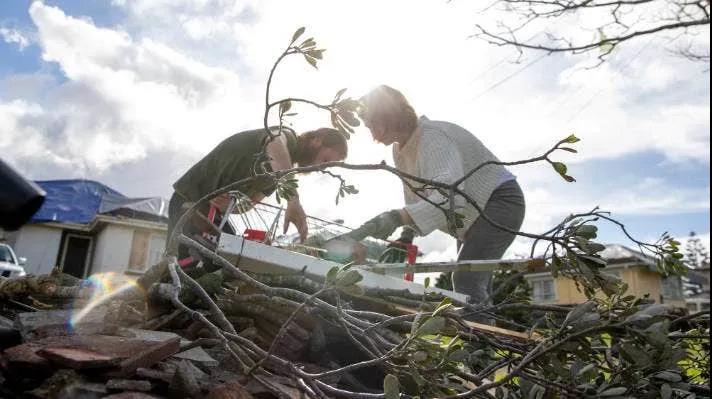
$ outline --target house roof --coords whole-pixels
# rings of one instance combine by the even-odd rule
[[[619,244],[607,244],[605,249],[598,254],[607,264],[606,268],[612,268],[631,265],[647,267],[647,269],[653,272],[658,272],[657,264],[654,258],[640,252]],[[549,269],[542,265],[529,273],[532,274],[548,273]]]
[[[46,192],[45,202],[33,217],[29,223],[38,223],[49,222],[87,224],[94,220],[98,214],[116,215],[123,215],[141,219],[167,219],[167,210],[166,201],[159,197],[139,198],[130,198],[103,184],[92,180],[76,179],[69,180],[52,180],[35,182]]]
[[[653,268],[653,270],[657,270],[655,259],[643,253],[619,244],[608,244],[605,249],[598,254],[611,265],[622,263],[636,262]]]
[[[702,285],[709,284],[710,268],[702,268],[700,269],[688,269],[686,277],[690,283]]]

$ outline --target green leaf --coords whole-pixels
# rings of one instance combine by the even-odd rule
[[[439,333],[445,325],[446,321],[443,317],[433,317],[424,322],[418,329],[416,333],[416,336],[420,337],[424,335],[433,335]]]
[[[391,374],[387,374],[384,379],[383,385],[384,393],[384,397],[387,399],[397,399],[400,397],[399,384],[397,377]]]
[[[294,43],[305,31],[305,27],[299,27],[294,33],[292,37],[290,44]]]
[[[309,38],[305,40],[298,46],[302,49],[305,50],[315,47],[316,43],[313,38]]]
[[[424,378],[417,372],[415,371],[411,371],[410,374],[413,379],[419,387],[421,387],[427,384],[428,381]]]
[[[571,135],[564,139],[563,142],[572,144],[580,141],[579,137],[578,139],[574,134],[571,134]]]
[[[353,126],[360,126],[360,121],[355,116],[353,113],[345,111],[346,112],[339,112],[339,117],[341,117],[348,125]]]
[[[576,235],[590,239],[596,238],[597,234],[597,227],[594,225],[590,225],[586,224],[588,225],[582,225],[577,228],[575,233]]]
[[[662,371],[654,375],[655,378],[663,380],[668,382],[675,383],[679,382],[683,379],[680,375],[680,374],[668,371]]]
[[[423,284],[426,289],[429,288],[430,284],[430,277],[426,277],[424,281],[424,284]]]
[[[451,308],[452,304],[450,298],[445,298],[436,309],[433,313],[431,317],[435,317],[437,316],[443,312]]]
[[[591,254],[595,254],[603,251],[607,248],[605,246],[599,243],[591,242],[589,244],[589,248],[588,253]]]
[[[572,148],[568,147],[559,147],[559,149],[569,152],[574,153],[578,153],[578,151]]]
[[[334,267],[330,268],[326,275],[326,282],[328,283],[332,283],[335,281],[336,277],[339,272],[339,266],[332,266]]]
[[[595,365],[593,364],[588,364],[579,370],[576,374],[577,377],[579,377],[590,371],[594,369]]]
[[[600,397],[604,397],[619,396],[625,394],[626,391],[627,393],[627,388],[623,387],[616,387],[614,388],[610,388],[604,391],[599,394]]]
[[[459,349],[454,351],[448,356],[448,360],[452,362],[463,362],[468,358],[469,354],[468,350],[463,349]]]
[[[623,344],[620,348],[624,355],[633,362],[636,366],[640,367],[644,367],[650,365],[652,361],[651,357],[644,351],[638,348],[633,344]]]
[[[412,359],[417,362],[422,362],[426,360],[428,356],[427,352],[423,351],[418,351],[412,354]]]
[[[418,328],[423,317],[423,313],[419,312],[415,316],[413,321],[411,325],[411,335],[415,335]]]
[[[567,170],[567,166],[563,163],[559,162],[552,162],[552,166],[555,170],[558,173],[563,176],[566,175]]]
[[[321,60],[323,57],[324,49],[320,49],[316,50],[317,49],[306,52],[308,55],[316,59]]]
[[[344,89],[339,90],[336,94],[332,103],[335,103],[339,101],[342,95],[346,92],[347,88],[342,88]]]
[[[361,281],[363,277],[358,271],[354,270],[349,270],[339,276],[337,276],[336,285],[340,287],[344,287],[352,285],[357,283]]]
[[[597,305],[595,301],[589,301],[578,305],[568,313],[562,325],[562,328],[566,326],[575,322],[587,313],[593,311]]]
[[[316,69],[318,69],[316,59],[306,54],[304,54],[304,57],[306,61]]]
[[[660,389],[660,393],[661,399],[670,399],[672,396],[672,390],[671,386],[667,384],[663,384]]]

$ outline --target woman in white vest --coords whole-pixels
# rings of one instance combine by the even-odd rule
[[[452,123],[431,120],[424,116],[418,117],[402,93],[383,84],[362,97],[363,108],[359,115],[376,141],[384,145],[392,145],[395,166],[400,170],[419,177],[445,183],[452,183],[483,163],[498,160],[474,135],[461,127]],[[443,208],[449,208],[448,198],[435,190],[426,190],[421,192],[428,200],[420,197],[404,184],[406,207],[386,212],[372,219],[360,228],[368,231],[375,238],[387,239],[399,226],[405,226],[399,242],[412,243],[413,233],[424,236],[438,229],[454,236],[461,245],[457,260],[500,259],[513,241],[515,236],[492,225],[480,216],[476,208],[459,195],[454,198],[456,212],[464,216],[464,225],[452,233],[445,213],[433,204],[442,204]],[[515,176],[501,165],[487,165],[465,180],[459,188],[475,201],[490,219],[513,230],[520,229],[525,213],[525,199]],[[491,272],[454,272],[453,279],[455,291],[470,295],[472,303],[484,303],[488,301],[491,288]]]

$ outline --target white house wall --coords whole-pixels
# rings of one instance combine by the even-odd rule
[[[28,260],[24,266],[26,273],[37,274],[42,274],[49,273],[56,265],[62,233],[62,229],[37,225],[26,225],[20,229],[15,237],[13,248],[18,257],[23,257]]]
[[[92,274],[107,272],[112,272],[123,273],[128,267],[134,228],[112,225],[108,225],[95,236],[95,247],[91,273]]]

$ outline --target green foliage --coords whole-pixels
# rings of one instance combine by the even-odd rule
[[[281,205],[281,199],[283,198],[287,200],[291,199],[297,195],[298,184],[298,180],[294,176],[294,174],[288,174],[283,176],[277,180],[276,185],[277,185],[275,194],[277,203]]]
[[[341,89],[336,95],[329,107],[331,115],[331,122],[333,127],[343,133],[348,139],[354,132],[354,128],[359,126],[360,122],[357,116],[357,111],[360,105],[360,101],[350,98],[340,99],[346,89]]]
[[[383,383],[383,387],[384,393],[386,399],[398,399],[400,396],[399,383],[397,377],[391,374],[387,374],[385,378]]]
[[[453,289],[452,277],[452,273],[442,273],[436,278],[435,287],[443,289],[452,291]]]
[[[359,191],[352,185],[348,185],[342,180],[336,197],[335,202],[338,206],[339,200],[339,199],[344,197],[349,194],[357,194]]]

